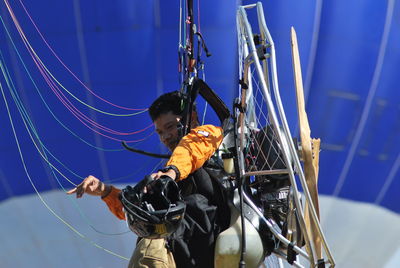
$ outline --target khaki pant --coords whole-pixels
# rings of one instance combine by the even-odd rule
[[[165,239],[150,239],[142,238],[137,244],[129,263],[128,268],[176,268],[172,253],[166,248],[165,243],[166,243]]]

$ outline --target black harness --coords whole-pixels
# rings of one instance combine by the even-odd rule
[[[197,170],[187,178],[178,183],[186,205],[186,210],[184,218],[178,230],[171,235],[168,239],[168,246],[174,256],[175,261],[178,268],[197,267],[213,267],[214,263],[214,251],[216,239],[220,232],[229,227],[230,217],[230,210],[228,206],[228,194],[221,183],[221,175],[224,171],[208,166],[207,162],[203,167]]]

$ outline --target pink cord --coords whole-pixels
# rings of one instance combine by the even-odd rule
[[[7,0],[5,0],[7,5],[10,9],[10,14],[18,30],[18,32],[22,39],[24,44],[38,69],[46,82],[53,92],[65,107],[83,124],[98,134],[120,142],[125,141],[123,140],[114,138],[99,132],[91,127],[82,120],[84,120],[97,128],[109,133],[117,135],[130,135],[139,133],[144,131],[148,129],[154,125],[152,124],[140,130],[132,132],[119,132],[108,128],[94,121],[90,118],[77,109],[63,93],[55,83],[50,77],[44,68],[39,61],[34,55],[29,46],[25,36],[22,31],[22,29],[19,24]],[[126,141],[125,142],[129,143],[142,141],[146,139],[151,136],[154,132],[154,131],[142,139]]]
[[[18,1],[20,2],[25,12],[35,28],[46,45],[57,59],[68,71],[77,81],[93,95],[103,101],[113,106],[121,109],[130,110],[147,110],[144,108],[140,109],[130,108],[125,107],[114,104],[106,100],[99,96],[95,93],[82,82],[66,65],[59,57],[48,43],[29,14],[22,1]]]

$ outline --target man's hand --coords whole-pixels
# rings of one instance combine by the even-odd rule
[[[157,179],[164,175],[169,177],[173,179],[174,181],[176,178],[176,172],[172,169],[170,169],[166,172],[159,171],[156,173],[151,174],[151,176],[153,179]]]
[[[78,185],[73,189],[67,192],[68,195],[76,193],[76,194],[77,199],[82,197],[84,193],[86,193],[90,195],[97,196],[105,197],[106,196],[110,193],[111,189],[111,185],[107,185],[105,184],[95,177],[90,175],[86,178]]]

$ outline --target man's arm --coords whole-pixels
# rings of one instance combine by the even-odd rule
[[[210,159],[215,152],[217,150],[223,139],[223,132],[222,128],[211,125],[204,125],[192,129],[190,133],[183,137],[173,152],[170,159],[166,165],[169,166],[175,166],[179,172],[177,175],[172,169],[168,171],[174,172],[176,177],[171,177],[178,181],[186,178],[190,174],[202,167],[205,162]]]
[[[67,192],[68,195],[76,193],[76,198],[81,198],[85,193],[94,196],[100,196],[107,205],[111,212],[118,218],[122,220],[126,219],[122,207],[122,205],[119,199],[119,194],[121,190],[111,185],[105,184],[95,177],[90,175],[86,178],[78,185],[74,188]]]
[[[210,125],[204,125],[194,129],[180,141],[167,164],[167,166],[175,166],[178,172],[178,175],[173,168],[166,171],[160,171],[151,175],[155,180],[163,175],[166,175],[176,180],[182,180],[199,168],[214,154],[222,141],[223,137],[222,129],[218,127]],[[95,196],[101,196],[103,201],[106,203],[112,213],[121,220],[125,219],[125,215],[122,208],[122,204],[119,199],[119,194],[121,190],[111,185],[108,185],[102,182],[94,176],[89,176],[73,189],[67,192],[67,194],[72,194],[76,193],[77,198],[81,198],[84,193]]]

